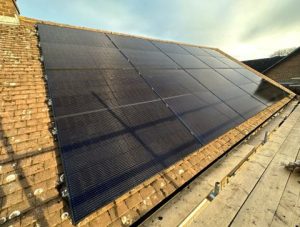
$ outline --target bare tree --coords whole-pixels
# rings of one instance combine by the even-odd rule
[[[287,48],[278,50],[271,54],[270,57],[281,56],[286,56],[296,49],[296,47],[291,47],[293,48]]]

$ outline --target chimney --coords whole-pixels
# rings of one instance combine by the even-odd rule
[[[18,17],[20,13],[18,8],[17,5],[16,0],[0,0],[0,24],[5,24],[18,25],[19,23],[19,19]]]

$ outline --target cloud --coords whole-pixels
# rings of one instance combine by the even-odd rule
[[[247,41],[252,39],[256,39],[269,34],[278,32],[283,33],[299,28],[300,28],[300,15],[299,11],[300,7],[300,1],[296,0],[287,0],[283,1],[268,1],[268,5],[264,5],[264,9],[257,14],[257,12],[251,22],[247,23],[250,25],[245,30],[241,36],[241,40]]]
[[[300,0],[265,0],[261,1],[245,0],[241,1],[229,0],[212,0],[208,1],[188,0],[154,0],[150,1],[146,0],[84,0],[62,1],[54,0],[50,1],[42,0],[18,0],[21,11],[26,16],[76,25],[152,37],[196,44],[207,46],[217,47],[240,59],[246,59],[267,56],[277,49],[299,45],[300,35],[300,14],[298,10],[300,6]]]

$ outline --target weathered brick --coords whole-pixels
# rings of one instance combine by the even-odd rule
[[[176,187],[176,185],[172,183],[168,183],[162,190],[162,192],[163,192],[165,196],[167,196],[173,193],[176,189],[175,185]]]
[[[109,209],[109,213],[112,220],[113,221],[117,219],[128,211],[128,208],[126,204],[124,203],[126,202],[118,202],[120,203],[116,203],[113,207]]]
[[[126,214],[121,217],[121,219],[122,225],[126,226],[130,226],[131,225],[138,219],[139,215],[137,211],[135,210],[129,210]]]
[[[89,223],[90,226],[96,226],[94,227],[103,226],[108,226],[112,221],[108,212],[103,212],[103,213],[99,215],[99,216],[94,219],[92,219]]]
[[[144,199],[148,197],[152,194],[155,193],[155,189],[151,186],[148,186],[140,190],[140,192],[139,192],[142,198]]]
[[[129,209],[131,209],[141,202],[142,201],[142,197],[141,196],[138,192],[134,194],[130,196],[128,196],[130,197],[126,199],[125,202]]]

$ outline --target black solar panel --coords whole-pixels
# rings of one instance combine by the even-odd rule
[[[263,80],[262,80],[260,84],[252,83],[246,84],[241,86],[242,90],[243,89],[253,96],[257,99],[269,106],[285,97],[286,95],[286,93],[282,90],[267,82]]]
[[[137,50],[154,51],[158,51],[158,50],[150,41],[143,39],[123,36],[108,34],[108,35],[115,45],[120,49],[130,49]]]
[[[47,69],[109,69],[128,68],[132,68],[125,57],[120,53],[118,49],[114,48],[95,47],[79,45],[72,44],[72,45],[67,44],[53,43],[44,43],[42,44],[44,59],[44,67]]]
[[[221,61],[214,57],[208,56],[198,56],[198,57],[201,61],[205,63],[212,68],[229,68],[229,66],[225,64]]]
[[[286,95],[282,90],[270,84],[246,69],[241,69],[223,55],[211,49],[153,41],[124,36],[39,24],[38,29],[46,74],[49,94],[52,100],[59,147],[69,194],[69,200],[73,222],[76,223],[92,212],[114,200],[140,183],[211,141]]]
[[[222,58],[226,56],[217,51],[212,49],[205,48],[204,50],[212,56],[219,58]]]
[[[202,62],[202,61],[191,55],[177,54],[168,54],[170,58],[172,58],[177,64],[183,68],[208,68],[210,67],[206,64]]]
[[[216,69],[216,71],[220,73],[220,74],[226,78],[234,84],[239,85],[251,83],[252,81],[248,79],[236,71],[232,69]]]
[[[52,98],[55,108],[55,115],[58,116],[79,113],[107,108],[112,108],[121,105],[126,105],[134,103],[145,102],[157,99],[158,98],[140,76],[136,72],[135,70],[49,70],[47,72],[49,79],[48,85],[52,93]]]
[[[244,95],[247,93],[246,92],[239,88],[220,74],[214,70],[212,69],[192,69],[187,71],[203,85],[209,89],[211,91],[218,97],[223,100],[225,100],[238,96]]]
[[[153,44],[164,52],[167,53],[183,54],[187,54],[187,55],[190,53],[185,50],[185,49],[178,45],[173,43],[168,43],[156,41],[152,41]]]
[[[157,51],[149,51],[149,52],[138,50],[123,49],[122,51],[133,64],[136,68],[140,69],[147,68],[178,68],[179,66],[171,60],[171,59],[161,52]]]
[[[149,70],[142,72],[146,79],[170,107],[186,124],[197,138],[203,143],[207,143],[213,139],[219,136],[232,127],[243,121],[243,118],[231,109],[205,87],[199,83],[186,72],[183,70]]]
[[[181,47],[182,47],[190,53],[195,56],[211,56],[207,53],[209,52],[206,52],[204,48],[201,48],[193,46],[185,45],[181,45]]]
[[[257,75],[249,70],[244,68],[240,69],[234,69],[243,75],[247,78],[255,83],[260,84],[260,83],[262,80],[262,78]]]
[[[223,58],[218,58],[218,60],[219,60],[226,64],[227,65],[231,68],[235,68],[239,69],[237,68],[242,68],[242,65],[237,63],[238,62],[235,62],[232,60],[228,58],[222,57]]]
[[[266,107],[264,104],[250,96],[251,95],[241,95],[243,96],[238,96],[224,101],[225,103],[235,110],[242,116],[246,119],[247,119],[253,116],[259,112],[266,108]]]
[[[70,200],[75,221],[79,220],[97,208],[104,205],[153,175],[167,167],[196,149],[200,146],[195,139],[191,135],[161,101],[158,101],[149,103],[108,110],[79,116],[63,118],[57,120],[57,124],[62,157],[64,161],[65,171],[67,174],[67,182],[69,186]]]
[[[44,24],[43,26],[39,25],[39,32],[41,39],[40,41],[43,42],[48,43],[65,44],[72,45],[70,44],[87,46],[100,47],[113,48],[114,46],[109,39],[104,33],[90,31],[70,28],[55,26],[50,25],[46,25]]]

